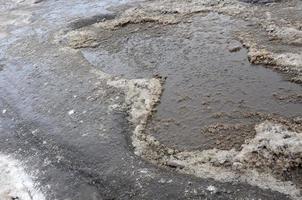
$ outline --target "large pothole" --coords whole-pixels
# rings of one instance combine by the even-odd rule
[[[136,154],[154,163],[174,168],[182,172],[223,181],[240,181],[281,192],[296,198],[300,197],[299,181],[294,186],[291,181],[299,180],[299,177],[294,174],[301,165],[299,158],[300,133],[302,129],[301,120],[301,86],[287,81],[287,77],[262,66],[250,64],[247,50],[237,41],[234,33],[244,30],[248,27],[248,23],[225,15],[208,12],[176,19],[173,12],[163,16],[149,17],[137,15],[134,19],[106,22],[101,26],[93,26],[71,32],[66,37],[71,47],[80,48],[85,58],[97,68],[109,74],[126,78],[109,84],[121,88],[126,92],[131,122],[136,125],[132,138]],[[162,87],[157,79],[145,80],[126,80],[137,78],[150,78],[158,74],[166,78],[163,92],[159,92]],[[158,102],[157,112],[151,112]],[[287,178],[286,173],[292,173],[294,177]],[[160,93],[162,97],[158,103]],[[274,135],[278,140],[274,142]]]
[[[242,144],[255,136],[255,124],[267,119],[280,120],[280,118],[293,119],[301,114],[301,97],[302,91],[301,86],[286,81],[284,76],[264,67],[251,65],[247,58],[247,52],[234,37],[233,33],[245,27],[245,22],[232,19],[224,15],[212,14],[200,15],[176,25],[160,26],[153,23],[148,23],[128,26],[112,32],[110,36],[103,35],[104,39],[100,45],[99,49],[88,49],[82,50],[85,57],[94,65],[107,73],[128,78],[135,78],[150,77],[156,74],[167,77],[160,103],[156,112],[148,125],[148,134],[153,135],[165,145],[187,150],[197,149],[202,150],[215,148],[222,149],[240,149]]]

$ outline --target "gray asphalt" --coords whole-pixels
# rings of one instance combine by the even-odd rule
[[[202,179],[176,173],[173,169],[161,168],[153,165],[133,154],[131,143],[131,136],[133,127],[128,123],[126,111],[110,109],[112,105],[120,105],[124,103],[125,94],[118,89],[108,86],[95,71],[95,67],[85,59],[81,53],[54,42],[56,33],[72,29],[72,24],[82,18],[87,18],[102,14],[110,13],[106,8],[117,6],[124,2],[120,1],[66,0],[47,0],[34,3],[27,1],[19,3],[11,1],[0,1],[0,112],[0,150],[1,154],[10,155],[22,162],[27,173],[33,176],[39,190],[44,194],[46,199],[72,200],[127,199],[278,199],[288,199],[280,193],[262,189],[241,183],[220,183],[210,179]],[[215,186],[217,191],[208,190],[209,186]]]

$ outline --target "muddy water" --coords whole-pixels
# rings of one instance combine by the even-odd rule
[[[165,88],[157,111],[149,124],[149,133],[154,135],[162,142],[167,145],[183,149],[208,149],[216,147],[222,149],[239,148],[244,141],[254,136],[254,124],[264,118],[258,116],[270,114],[290,118],[301,115],[301,98],[288,99],[279,97],[297,96],[302,93],[301,86],[287,81],[285,77],[272,70],[259,66],[251,65],[247,58],[247,52],[235,38],[233,34],[247,24],[241,21],[236,21],[226,16],[212,13],[212,14],[197,16],[183,23],[165,28],[150,24],[130,26],[115,34],[125,36],[115,42],[108,40],[113,43],[108,49],[105,43],[97,52],[93,49],[83,50],[84,56],[94,65],[107,73],[132,78],[150,77],[156,73],[166,77]],[[133,32],[131,35],[127,35],[127,32]]]

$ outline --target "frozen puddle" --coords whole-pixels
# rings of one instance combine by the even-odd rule
[[[8,156],[0,154],[0,199],[3,200],[43,200],[45,199],[42,193],[36,188],[37,186],[28,174],[24,170],[19,162]]]

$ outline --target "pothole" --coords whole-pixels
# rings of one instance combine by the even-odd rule
[[[176,24],[165,24],[152,21],[142,21],[138,23],[129,23],[116,29],[103,29],[92,27],[82,30],[79,34],[89,31],[93,34],[102,36],[92,36],[93,41],[83,39],[75,44],[85,44],[81,50],[86,59],[97,68],[109,74],[126,78],[109,84],[123,89],[126,93],[131,122],[136,126],[132,137],[135,153],[156,164],[169,167],[184,173],[192,174],[201,177],[233,182],[239,181],[288,194],[297,199],[300,197],[299,182],[293,185],[291,181],[299,180],[298,176],[285,179],[284,172],[293,174],[301,164],[299,158],[300,150],[296,149],[301,141],[300,134],[302,130],[300,97],[302,92],[301,86],[287,81],[285,76],[265,67],[252,65],[247,58],[248,51],[236,40],[233,33],[244,29],[246,25],[245,21],[235,20],[227,16],[215,13],[204,14],[197,14],[193,17],[184,18]],[[163,93],[158,79],[142,80],[136,78],[150,78],[158,74],[166,78]],[[158,103],[157,112],[153,112],[153,107]],[[278,137],[278,141],[274,141],[274,136]],[[159,103],[159,94],[162,95]]]
[[[86,49],[82,51],[88,61],[107,73],[128,78],[152,77],[155,73],[167,77],[160,103],[157,110],[147,128],[147,133],[153,135],[165,145],[187,150],[197,149],[202,150],[216,148],[226,150],[234,148],[239,150],[245,141],[253,138],[256,133],[254,129],[256,124],[266,119],[264,116],[270,115],[270,119],[281,117],[289,119],[295,118],[301,114],[301,103],[298,98],[302,93],[301,86],[286,81],[284,76],[264,67],[251,65],[247,58],[247,52],[233,36],[233,32],[245,26],[244,22],[235,20],[223,15],[213,13],[197,16],[177,25],[161,26],[151,23],[146,23],[142,25],[131,25],[112,32],[110,37],[103,35],[106,39],[100,43],[100,49]],[[250,113],[262,113],[261,117],[257,115],[249,116]]]

